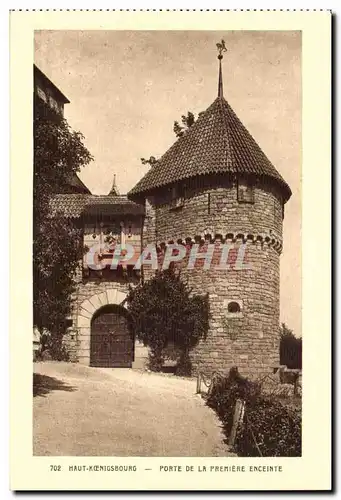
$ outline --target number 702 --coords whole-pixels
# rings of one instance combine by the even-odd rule
[[[50,465],[50,471],[61,471],[61,465]]]

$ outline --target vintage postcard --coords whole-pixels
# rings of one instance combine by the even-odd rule
[[[250,490],[329,490],[332,484],[331,445],[330,189],[331,185],[331,13],[327,11],[115,12],[26,12],[10,12],[11,60],[11,484],[12,490]]]

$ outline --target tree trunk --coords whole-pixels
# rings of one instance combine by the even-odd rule
[[[179,361],[176,370],[176,374],[182,376],[190,376],[192,371],[192,367],[189,352],[190,351],[188,346],[184,346],[182,349]]]
[[[164,360],[163,357],[163,350],[162,346],[158,346],[151,348],[151,349],[149,353],[149,367],[151,371],[160,372],[162,369]]]

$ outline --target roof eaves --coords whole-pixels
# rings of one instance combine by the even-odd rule
[[[70,102],[70,101],[61,91],[46,75],[47,74],[43,73],[34,63],[34,71],[35,71],[45,80],[47,84],[53,87],[53,88],[59,96],[64,103],[65,104],[71,103]]]

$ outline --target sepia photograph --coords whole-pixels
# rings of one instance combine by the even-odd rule
[[[34,455],[121,456],[301,456],[302,335],[301,320],[301,33],[297,31],[212,31],[61,31],[35,31],[34,94],[34,239],[33,243],[34,393]]]
[[[331,133],[331,14],[327,11],[51,11],[11,12],[11,211],[10,258],[11,266],[10,335],[11,381],[11,489],[17,491],[329,491],[332,486],[331,393],[332,342],[330,309]]]

